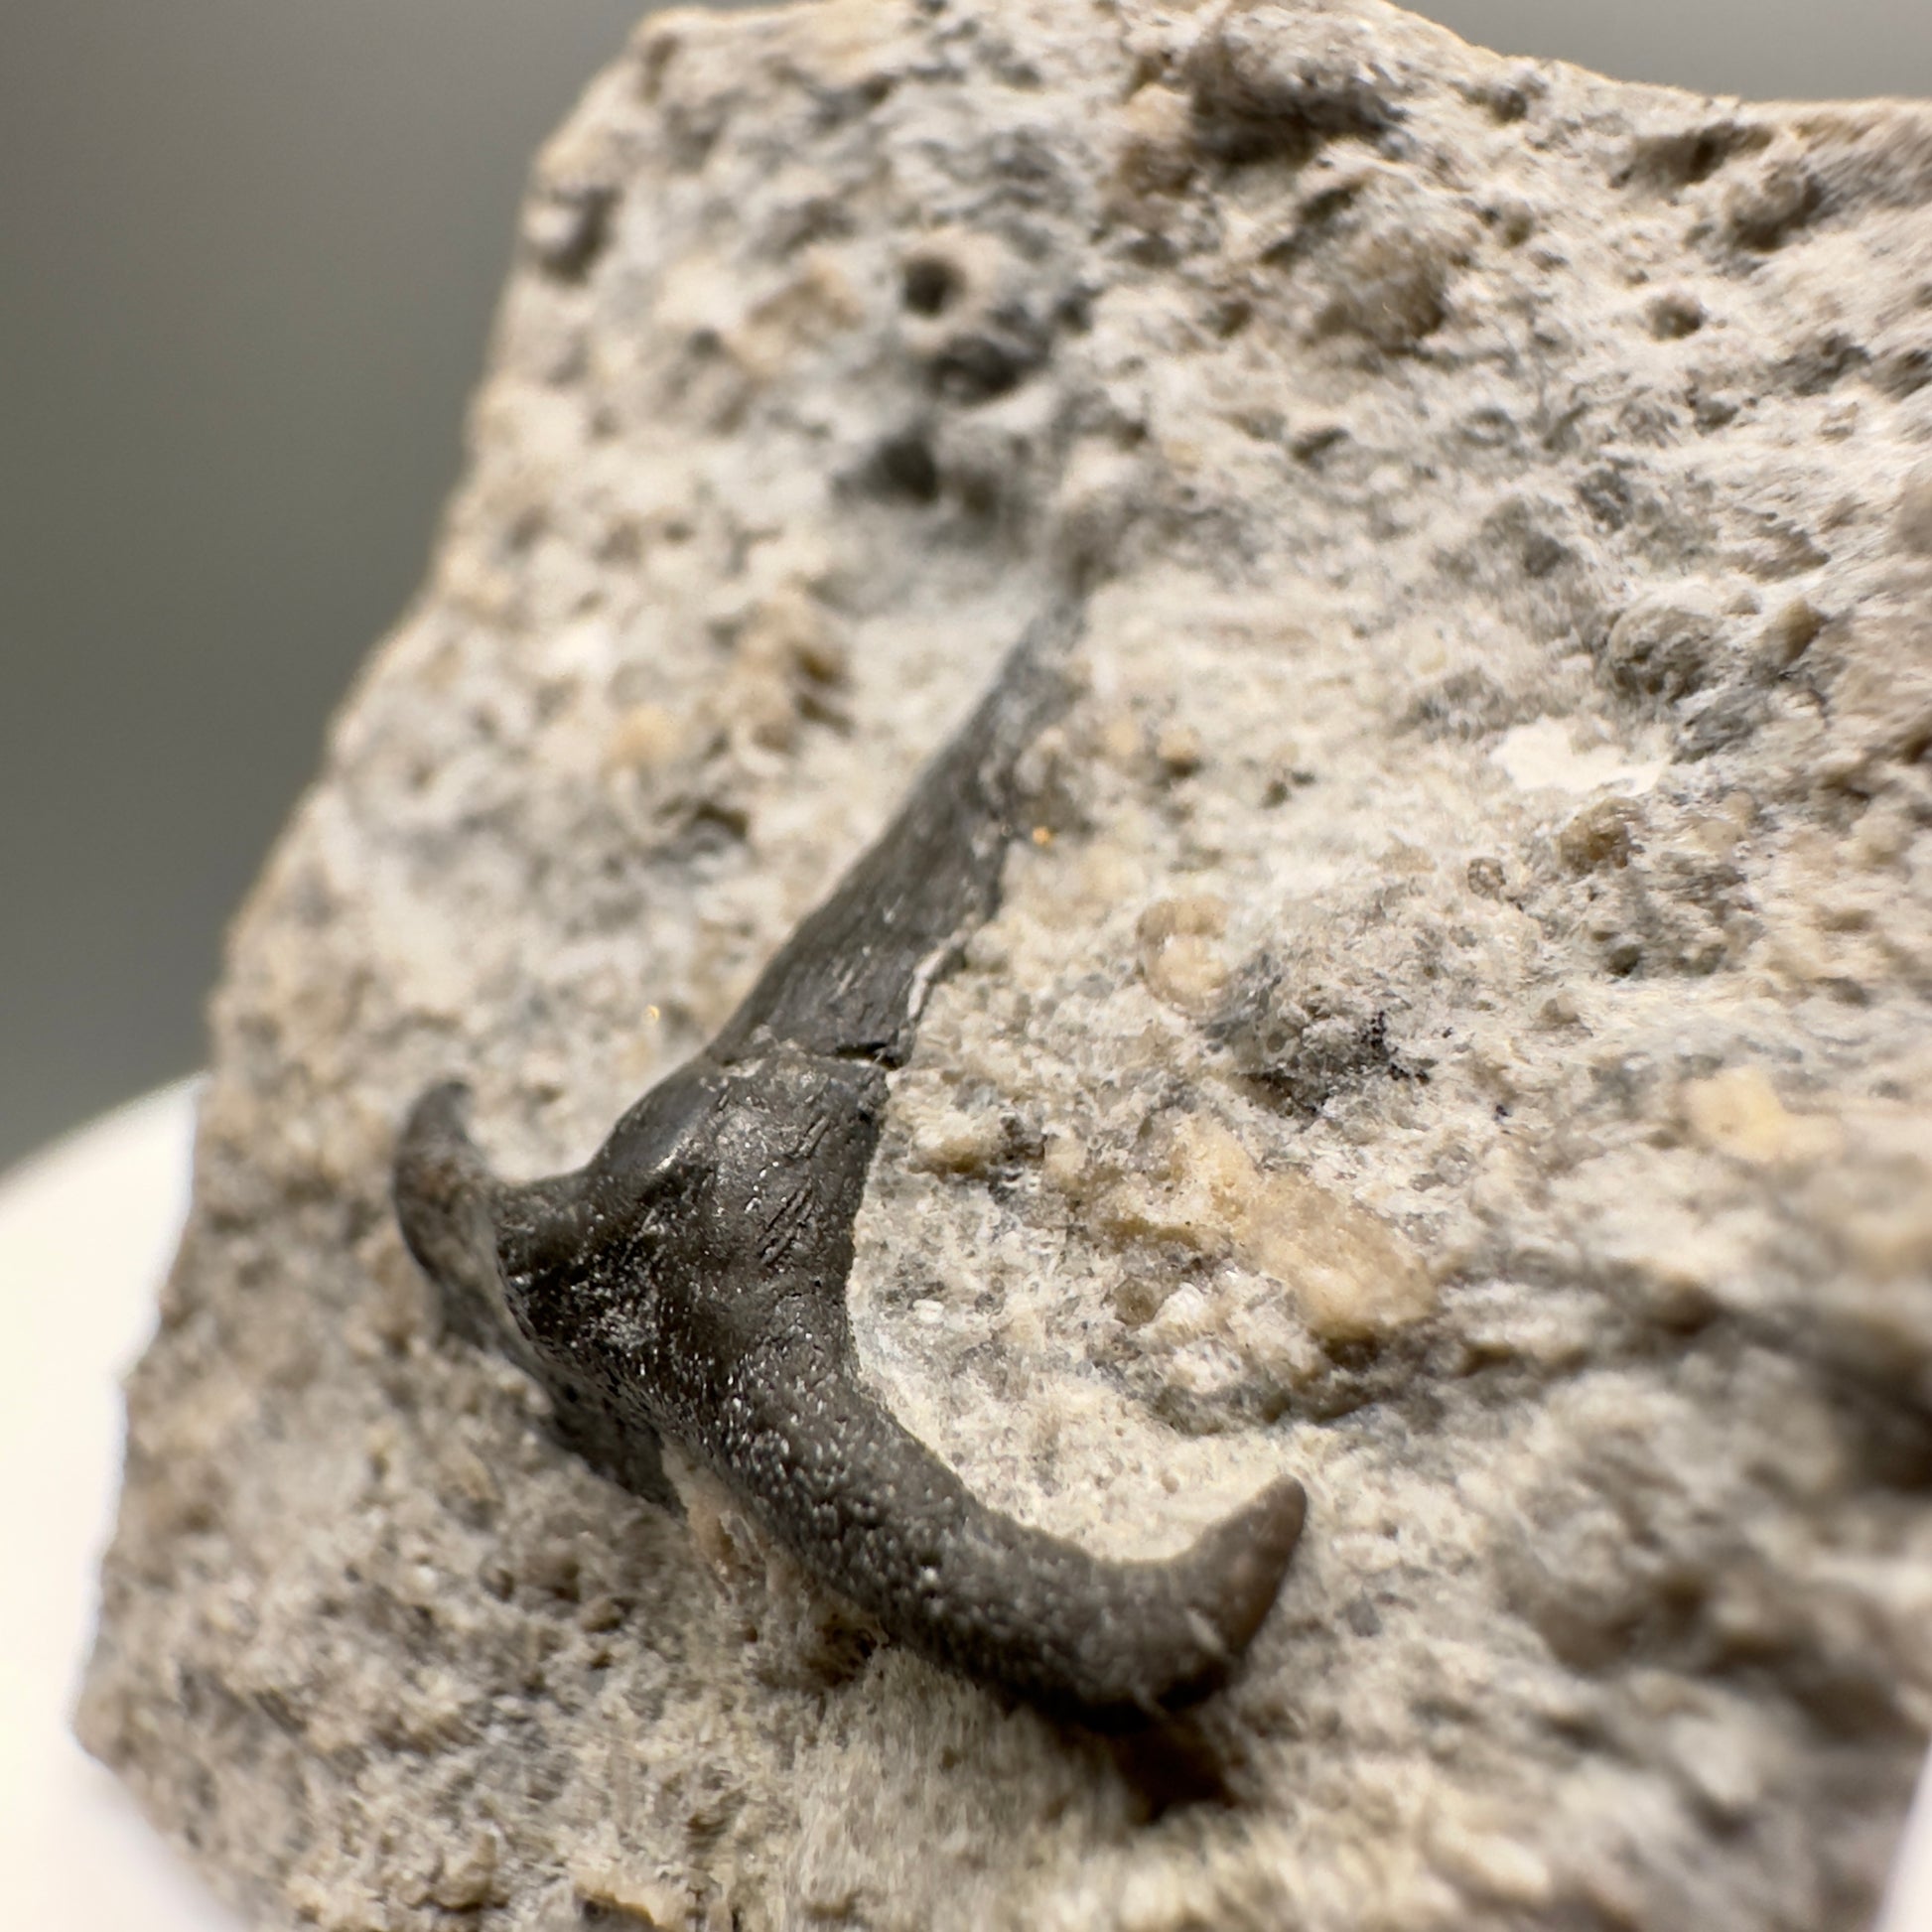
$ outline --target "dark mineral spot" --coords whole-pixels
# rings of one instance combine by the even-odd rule
[[[1703,305],[1695,296],[1683,291],[1670,291],[1654,297],[1647,307],[1646,318],[1651,334],[1659,340],[1681,340],[1698,332],[1705,325],[1706,317]]]
[[[960,292],[961,278],[954,264],[941,256],[921,253],[908,259],[901,269],[901,302],[907,310],[924,318],[942,314]]]
[[[1750,735],[1762,722],[1768,708],[1763,691],[1731,686],[1710,695],[1705,701],[1687,709],[1675,733],[1676,749],[1683,759],[1694,762],[1737,743]]]
[[[1674,190],[1706,181],[1738,154],[1758,150],[1768,144],[1772,132],[1763,126],[1727,120],[1647,135],[1634,142],[1628,162],[1613,178],[1615,186],[1638,185]]]
[[[1578,497],[1600,529],[1613,532],[1622,529],[1630,519],[1635,495],[1626,468],[1614,463],[1604,463],[1593,468],[1578,485]]]
[[[1902,399],[1915,393],[1932,381],[1932,344],[1917,344],[1885,350],[1877,357],[1871,377],[1882,392],[1895,399]]]
[[[1768,252],[1782,246],[1819,213],[1824,206],[1823,186],[1807,166],[1797,160],[1785,159],[1765,168],[1760,178],[1735,193],[1727,207],[1725,226],[1729,238],[1740,247],[1755,252]]]
[[[1604,944],[1601,955],[1605,969],[1613,978],[1625,978],[1635,976],[1644,959],[1641,943],[1630,935],[1616,935]]]
[[[1862,345],[1843,332],[1834,330],[1821,335],[1776,365],[1778,380],[1800,396],[1823,393],[1851,373],[1866,368],[1872,358]]]
[[[1272,955],[1263,955],[1244,973],[1205,1029],[1210,1038],[1229,1051],[1237,1069],[1284,1107],[1303,1117],[1314,1118],[1334,1095],[1372,1078],[1427,1079],[1427,1068],[1404,1059],[1390,1039],[1387,1011],[1374,1005],[1364,989],[1340,983],[1318,983]]]
[[[1264,248],[1258,259],[1265,266],[1282,270],[1293,266],[1332,232],[1340,218],[1359,198],[1363,184],[1358,181],[1344,181],[1321,190],[1297,208],[1293,229]]]
[[[1392,98],[1389,76],[1343,43],[1284,60],[1278,52],[1251,45],[1238,30],[1207,35],[1186,64],[1196,146],[1219,160],[1235,164],[1306,157],[1326,140],[1343,137],[1376,139],[1403,118]]]
[[[1521,561],[1525,574],[1533,579],[1542,579],[1554,573],[1572,554],[1563,543],[1546,532],[1532,529],[1525,533],[1521,550]]]
[[[1687,603],[1645,599],[1618,618],[1600,648],[1599,665],[1607,681],[1623,695],[1676,702],[1718,680],[1730,654],[1723,621],[1716,614]]]
[[[872,73],[846,84],[816,86],[812,89],[814,130],[820,134],[829,133],[867,115],[879,107],[893,92],[896,79],[889,73]]]
[[[1532,103],[1532,92],[1522,84],[1497,85],[1486,92],[1482,100],[1493,119],[1500,125],[1509,125],[1522,121],[1529,114]]]
[[[1290,439],[1290,453],[1301,463],[1315,467],[1326,453],[1349,440],[1350,433],[1344,425],[1332,423],[1318,425]]]
[[[1014,307],[985,320],[979,327],[960,331],[941,345],[928,363],[928,376],[935,391],[947,400],[970,405],[992,400],[1013,390],[1044,362],[1048,351],[1048,338],[1031,317]]]
[[[923,431],[904,431],[881,443],[863,467],[859,481],[873,495],[928,506],[937,499],[940,489],[940,472],[929,441]]]
[[[532,252],[543,271],[556,280],[571,283],[583,281],[608,244],[619,197],[617,188],[603,184],[573,184],[553,187],[528,217],[527,236]]]

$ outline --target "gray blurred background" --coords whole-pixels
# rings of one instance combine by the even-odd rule
[[[527,158],[642,11],[636,0],[0,0],[0,1167],[97,1110],[198,1064],[221,930],[314,763],[325,717],[416,584],[460,456],[464,400],[477,375]],[[1932,92],[1932,0],[1440,0],[1422,9],[1475,42],[1716,92],[1788,97]]]

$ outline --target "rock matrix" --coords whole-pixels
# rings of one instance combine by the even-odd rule
[[[256,1923],[356,1932],[1031,1927],[1052,1932],[1430,1932],[1474,1926],[1819,1931],[1867,1923],[1932,1722],[1932,116],[1913,104],[1749,107],[1493,57],[1385,6],[835,0],[763,13],[653,18],[540,160],[462,485],[425,589],[335,724],[324,768],[237,924],[217,997],[193,1218],[130,1401],[127,1484],[80,1729]],[[550,1442],[526,1377],[438,1329],[386,1200],[396,1124],[426,1083],[465,1070],[491,1163],[518,1176],[576,1166],[634,1096],[702,1043],[897,802],[1033,619],[1083,597],[1078,696],[1031,754],[1039,821],[1006,862],[1003,906],[934,996],[893,1094],[856,1234],[851,1306],[863,1369],[895,1414],[996,1507],[1112,1558],[1166,1555],[1283,1471],[1309,1486],[1306,1539],[1241,1676],[1171,1737],[1110,1742],[954,1677],[875,1633],[773,1557],[727,1494],[681,1469],[682,1516],[627,1497]]]

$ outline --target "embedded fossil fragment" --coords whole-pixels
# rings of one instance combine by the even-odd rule
[[[773,1537],[897,1637],[949,1666],[1091,1722],[1128,1722],[1193,1701],[1222,1683],[1271,1606],[1303,1526],[1304,1490],[1284,1477],[1170,1562],[1107,1562],[987,1508],[865,1388],[857,1369],[844,1298],[858,1213],[886,1103],[888,1070],[904,1062],[923,1003],[968,930],[995,910],[1006,843],[1021,799],[1018,759],[1065,695],[1058,653],[1068,626],[1055,623],[1023,641],[960,734],[930,764],[890,827],[784,945],[711,1046],[643,1096],[577,1173],[520,1185],[497,1180],[466,1134],[464,1089],[439,1085],[419,1099],[401,1137],[393,1182],[400,1224],[459,1332],[504,1350],[551,1394],[560,1435],[604,1472],[644,1495],[666,1496],[657,1446],[668,1437],[744,1495]]]

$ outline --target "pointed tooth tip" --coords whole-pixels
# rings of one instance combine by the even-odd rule
[[[1294,1477],[1281,1477],[1263,1490],[1248,1507],[1247,1513],[1259,1531],[1262,1547],[1285,1567],[1298,1543],[1306,1521],[1308,1502],[1305,1486]]]
[[[1205,1608],[1230,1653],[1237,1657],[1244,1651],[1274,1604],[1303,1529],[1308,1501],[1303,1485],[1291,1476],[1276,1480],[1206,1534],[1202,1555],[1206,1560],[1199,1577]]]

